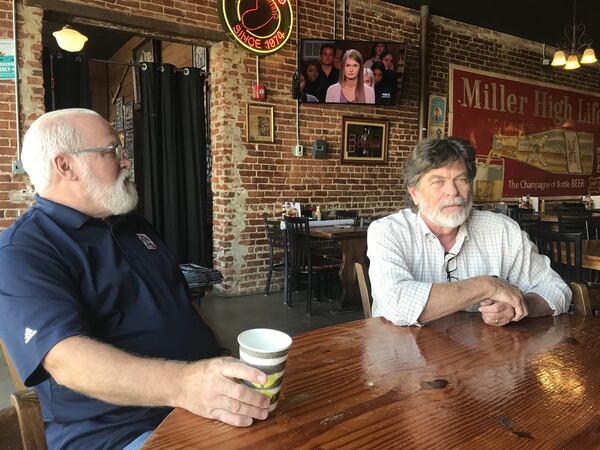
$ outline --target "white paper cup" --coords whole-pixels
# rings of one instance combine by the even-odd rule
[[[279,397],[283,375],[287,359],[288,352],[292,342],[292,338],[287,334],[277,330],[262,328],[257,328],[244,331],[238,337],[240,359],[243,363],[256,368],[264,372],[267,376],[267,381],[263,384],[256,384],[243,380],[243,384],[256,390],[270,399],[270,404],[268,410],[272,411],[276,408]]]

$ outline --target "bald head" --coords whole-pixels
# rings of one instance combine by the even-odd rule
[[[54,157],[59,154],[72,152],[85,147],[96,126],[111,127],[99,114],[94,111],[86,109],[73,108],[54,111],[44,114],[34,121],[28,130],[24,138],[21,158],[25,169],[38,193],[43,193],[52,181],[52,170],[51,163]]]

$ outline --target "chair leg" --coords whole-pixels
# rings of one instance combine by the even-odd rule
[[[306,314],[310,316],[311,314],[312,293],[312,275],[310,271],[309,271],[307,275],[308,280],[307,293],[307,305]]]
[[[289,278],[288,267],[288,263],[287,256],[284,261],[283,281],[284,299],[284,305],[286,304],[290,307],[292,307],[291,298],[292,297],[288,298],[289,282],[288,284]]]
[[[269,268],[266,285],[265,290],[265,295],[270,295],[270,290],[272,278],[273,268],[273,263],[272,254],[271,257],[269,261]]]

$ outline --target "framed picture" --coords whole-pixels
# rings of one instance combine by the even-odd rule
[[[378,164],[387,162],[387,153],[388,131],[389,126],[387,120],[367,119],[343,117],[343,136],[341,158],[342,163],[351,164]]]
[[[440,139],[445,137],[444,128],[445,130],[446,104],[446,97],[433,94],[429,96],[428,129],[427,138],[433,138]]]
[[[246,110],[246,125],[247,141],[254,143],[274,143],[274,125],[273,106],[264,104],[247,103]]]
[[[145,39],[137,46],[132,49],[132,55],[134,63],[151,62],[160,63],[160,41],[155,40],[151,39]]]
[[[128,159],[132,160],[134,157],[134,130],[127,130],[126,132],[125,130],[124,141],[124,148]]]
[[[134,119],[133,121],[134,108],[133,99],[128,99],[130,100],[125,101],[123,105],[123,130],[130,130],[134,128]]]
[[[120,132],[124,130],[124,100],[122,96],[118,96],[115,102],[115,114],[114,125],[115,131]]]
[[[204,72],[208,72],[207,61],[207,48],[198,46],[192,46],[192,66],[199,69]]]

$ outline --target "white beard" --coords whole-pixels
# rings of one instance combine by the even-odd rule
[[[134,210],[138,202],[138,195],[135,183],[131,180],[132,174],[131,169],[122,169],[117,179],[113,185],[105,185],[98,181],[90,169],[87,164],[82,164],[84,185],[91,200],[98,206],[107,212],[111,215],[119,215],[126,214]]]
[[[446,228],[456,228],[463,224],[469,216],[472,206],[472,197],[467,200],[461,197],[456,197],[443,200],[437,205],[432,208],[424,201],[421,201],[418,208],[420,213],[435,225]],[[458,205],[462,206],[462,209],[452,214],[448,214],[444,213],[444,207]]]

